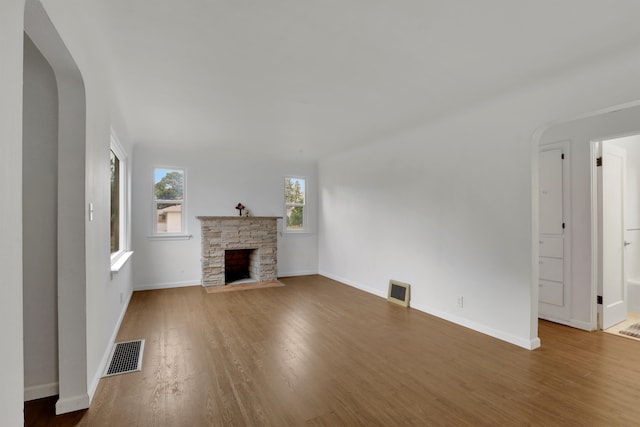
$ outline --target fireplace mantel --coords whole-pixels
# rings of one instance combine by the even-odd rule
[[[246,221],[244,220],[266,219],[270,219],[275,220],[283,218],[279,216],[247,216],[249,217],[243,216],[197,216],[196,218],[201,221],[218,220],[241,220]]]
[[[257,257],[254,280],[261,282],[277,280],[277,220],[283,218],[272,216],[196,216],[201,222],[202,242],[201,249],[202,286],[225,286],[225,250],[254,249]]]

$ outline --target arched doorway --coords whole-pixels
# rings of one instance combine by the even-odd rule
[[[56,413],[64,413],[86,408],[89,404],[87,377],[86,296],[85,209],[85,168],[86,98],[82,75],[40,2],[36,0],[28,0],[25,9],[25,31],[51,67],[55,75],[58,99],[57,166],[57,219],[56,256],[57,260],[58,382],[59,399],[56,405]]]

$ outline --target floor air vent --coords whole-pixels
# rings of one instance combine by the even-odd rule
[[[115,343],[105,372],[103,377],[106,377],[131,372],[140,371],[141,369],[144,346],[144,340],[136,340],[132,341],[119,343]]]

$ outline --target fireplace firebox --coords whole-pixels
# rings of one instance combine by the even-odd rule
[[[260,256],[256,253],[256,249],[233,249],[225,251],[225,284],[241,281],[245,282],[252,281],[257,281],[258,274],[258,266],[256,261],[258,261]]]

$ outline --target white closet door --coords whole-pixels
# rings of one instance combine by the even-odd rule
[[[568,199],[570,191],[569,184],[570,179],[566,156],[569,150],[569,141],[542,147],[539,153],[539,258],[538,268],[539,280],[538,286],[539,317],[565,323],[570,321],[570,266],[568,262],[569,249],[565,224],[565,216],[569,212]]]
[[[562,227],[563,221],[563,184],[562,153],[562,149],[552,149],[539,152],[539,234],[561,235],[563,231]]]

